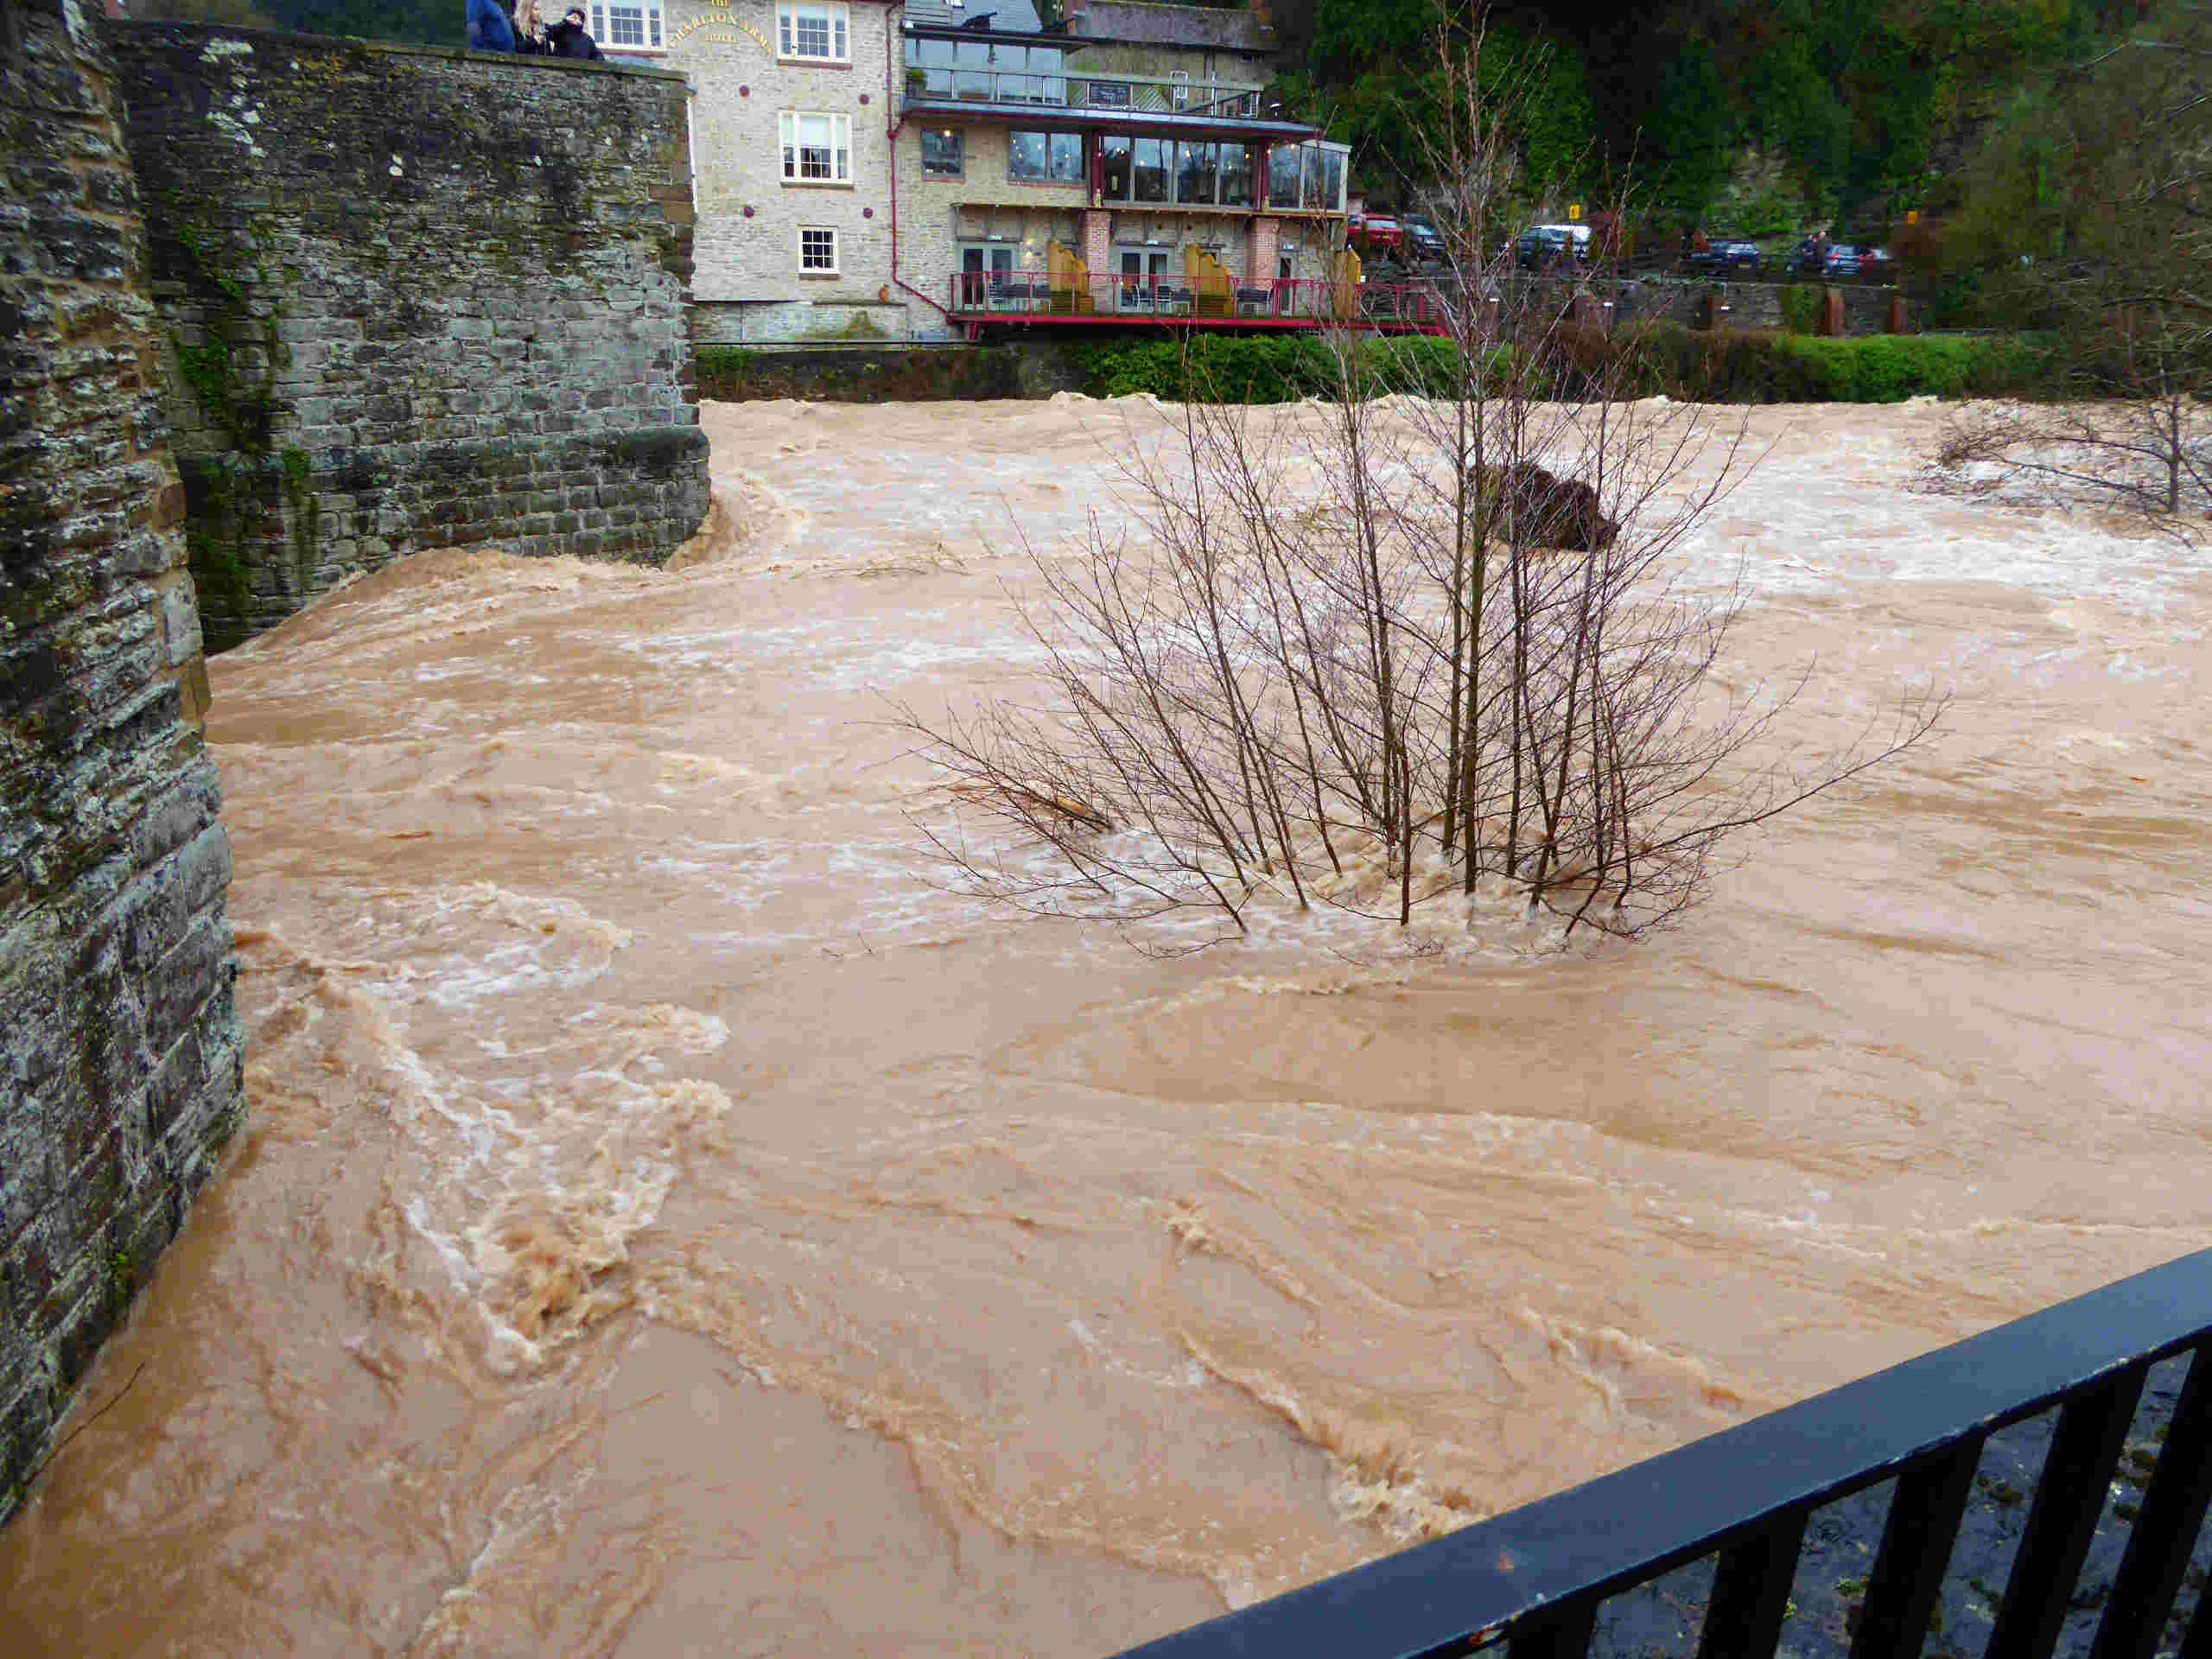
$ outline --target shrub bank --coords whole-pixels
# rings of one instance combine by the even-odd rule
[[[788,398],[845,403],[968,401],[1045,397],[1058,390],[1077,390],[1081,384],[1048,341],[1009,346],[760,350],[742,346],[701,345],[694,352],[698,394],[704,400],[738,402]]]
[[[1915,396],[1960,397],[2031,393],[2050,385],[2054,368],[2050,344],[2036,338],[1905,335],[1832,339],[1764,330],[1694,331],[1669,322],[1628,327],[1612,336],[1593,328],[1562,327],[1540,346],[1539,386],[1545,394],[1573,398],[1618,372],[1628,394],[1721,403],[1896,403]],[[1168,401],[1184,397],[1187,375],[1213,402],[1273,404],[1332,395],[1339,379],[1327,346],[1317,336],[1198,335],[1185,342],[1166,338],[1071,343],[1061,350],[1090,396],[1109,397],[1147,393]],[[1450,340],[1401,335],[1360,341],[1356,356],[1362,379],[1373,391],[1444,395],[1454,380],[1455,350]]]

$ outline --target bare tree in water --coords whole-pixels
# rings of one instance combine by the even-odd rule
[[[2065,404],[1971,405],[1949,424],[1930,461],[1934,484],[1977,493],[2025,491],[2054,504],[2093,503],[2145,514],[2157,526],[2190,540],[2212,530],[2212,10],[2196,3],[2165,3],[2059,79],[2053,94],[1993,129],[1968,175],[1968,201],[1946,255],[1983,284],[1993,315],[2051,333]]]
[[[1453,197],[1439,217],[1448,250],[1435,285],[1448,369],[1361,334],[1352,292],[1326,339],[1325,395],[1269,411],[1213,400],[1186,355],[1187,399],[1163,409],[1166,441],[1125,464],[1122,517],[1094,516],[1071,556],[1036,556],[1044,597],[1022,614],[1046,660],[1044,698],[930,718],[902,707],[900,722],[947,779],[950,812],[922,826],[963,888],[1037,912],[1128,921],[1198,906],[1242,932],[1258,906],[1332,906],[1409,923],[1424,905],[1503,887],[1576,929],[1634,937],[1676,919],[1703,892],[1726,837],[1802,804],[1927,737],[1942,702],[1910,694],[1844,751],[1800,761],[1758,760],[1806,681],[1730,696],[1715,676],[1741,596],[1694,586],[1674,556],[1745,469],[1743,429],[1689,406],[1634,398],[1635,349],[1586,352],[1563,288],[1514,276],[1502,247],[1516,191],[1506,97],[1483,84],[1478,31],[1444,41],[1452,97],[1433,141]]]

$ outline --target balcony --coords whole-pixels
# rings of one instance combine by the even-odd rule
[[[1167,79],[1008,71],[960,66],[909,67],[906,73],[906,106],[917,110],[986,105],[1075,110],[1113,116],[1141,115],[1254,121],[1262,118],[1259,86]]]
[[[1396,333],[1441,333],[1447,318],[1441,296],[1431,286],[1274,278],[1220,283],[1168,274],[1058,274],[1042,270],[958,273],[950,278],[950,313],[974,330],[987,325],[1158,325],[1226,328],[1313,329],[1332,325]]]

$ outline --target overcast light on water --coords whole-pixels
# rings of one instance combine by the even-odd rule
[[[1685,550],[1694,581],[1749,585],[1724,674],[1744,686],[1814,663],[1797,738],[1816,743],[1914,683],[1954,698],[1941,740],[1755,837],[1685,926],[1642,945],[1546,950],[1503,913],[1424,954],[1369,922],[1277,918],[1247,943],[1163,961],[1110,931],[998,913],[931,882],[910,819],[931,781],[882,722],[887,696],[935,709],[1027,689],[1039,660],[1016,616],[1027,559],[1111,507],[1113,462],[1161,435],[1149,404],[707,406],[728,537],[676,572],[464,553],[410,559],[214,662],[210,740],[226,777],[253,1125],[86,1395],[122,1398],[68,1446],[0,1545],[0,1645],[26,1652],[1103,1654],[1570,1484],[2212,1241],[2212,753],[2203,729],[2212,577],[2203,556],[2106,522],[1909,491],[1939,409],[1770,409],[1752,417],[1765,460]]]

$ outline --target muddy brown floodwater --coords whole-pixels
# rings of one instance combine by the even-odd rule
[[[1686,927],[1643,945],[1543,952],[1504,924],[1409,960],[1376,925],[1281,920],[1251,944],[1160,961],[1109,931],[994,913],[924,880],[906,814],[926,781],[878,721],[887,694],[929,708],[1021,686],[1037,661],[1013,613],[1027,571],[1013,526],[1046,543],[1105,506],[1112,459],[1159,435],[1150,405],[709,406],[725,543],[674,574],[470,552],[410,559],[215,662],[211,738],[226,778],[253,1127],[89,1388],[97,1409],[0,1542],[0,1647],[22,1653],[1101,1654],[1566,1485],[2212,1241],[2212,754],[2203,726],[2212,582],[2202,557],[2113,526],[1904,492],[1936,409],[1761,410],[1768,459],[1689,549],[1701,581],[1745,567],[1751,601],[1727,668],[1738,683],[1817,658],[1805,721],[1847,722],[1897,685],[1933,680],[1955,698],[1942,741],[1758,837]]]

